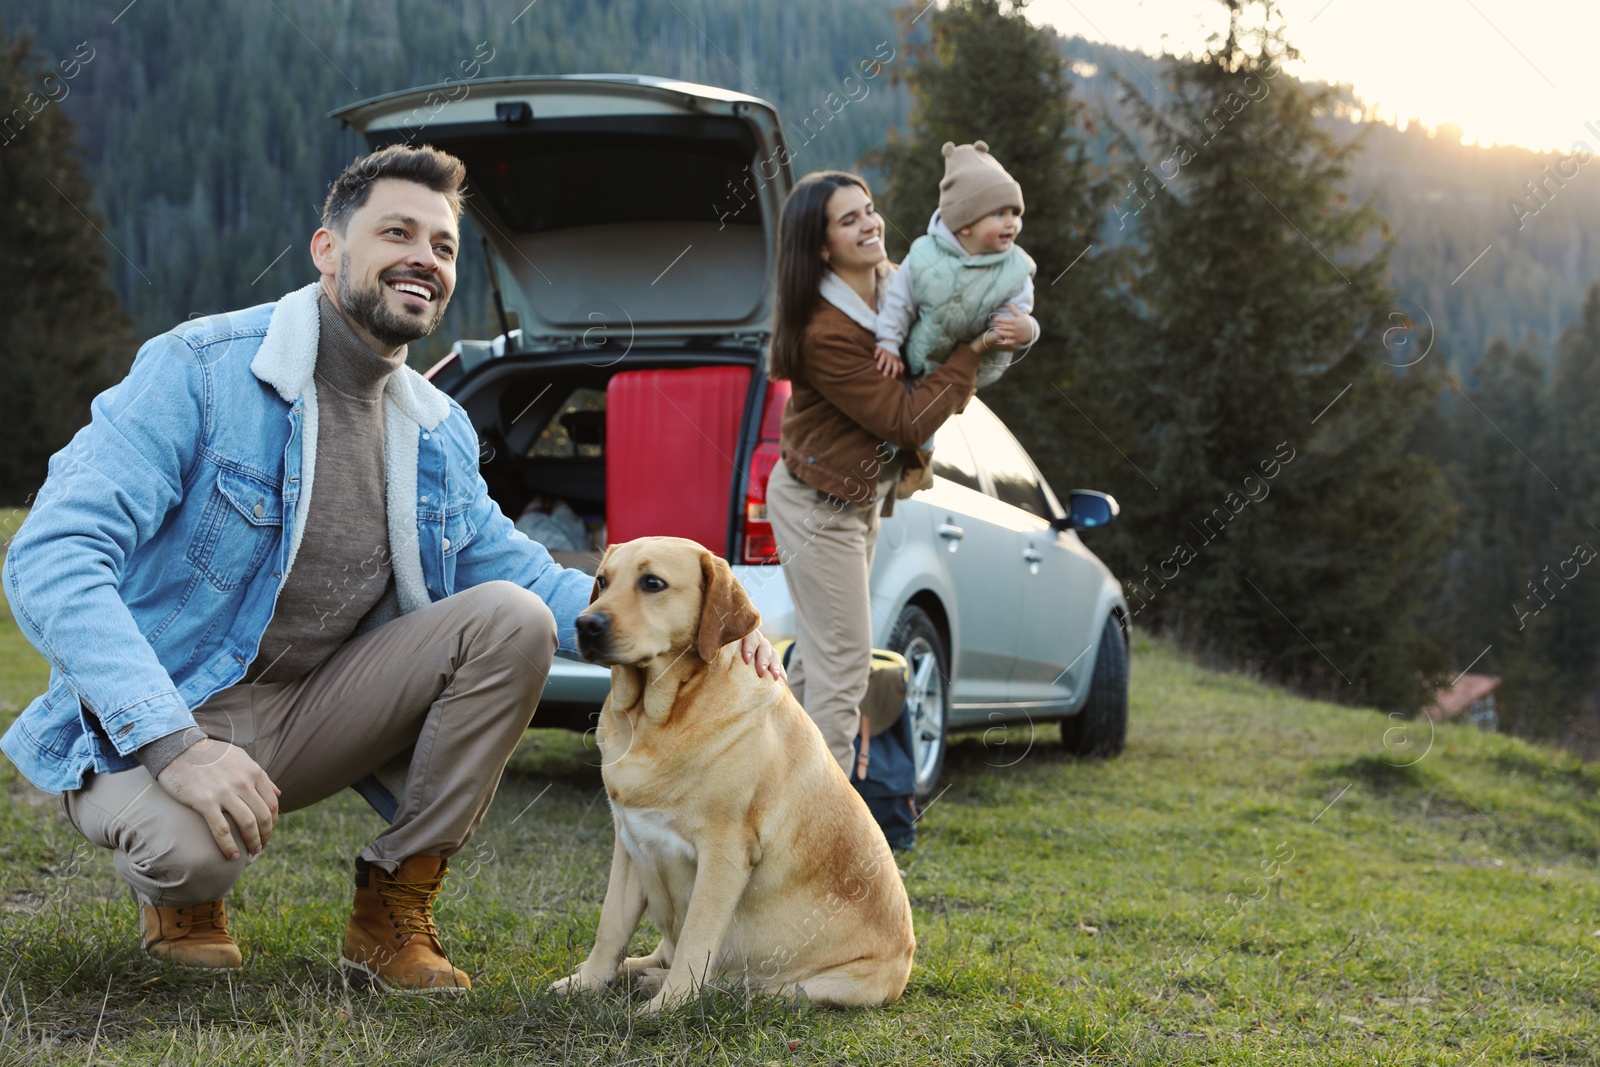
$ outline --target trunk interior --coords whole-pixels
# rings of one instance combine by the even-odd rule
[[[630,355],[620,361],[553,361],[548,357],[499,359],[463,384],[456,394],[480,433],[480,470],[492,498],[522,531],[548,548],[559,563],[593,572],[606,545],[652,534],[687,537],[726,557],[732,548],[734,500],[743,496],[738,481],[749,409],[760,398],[755,356]]]

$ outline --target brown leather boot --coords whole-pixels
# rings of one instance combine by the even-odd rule
[[[233,937],[228,933],[225,903],[221,900],[170,907],[140,903],[142,947],[147,954],[164,962],[191,968],[224,969],[239,968],[242,963],[242,955]]]
[[[471,988],[469,976],[452,966],[444,955],[430,911],[448,869],[441,856],[414,856],[405,860],[394,874],[357,857],[355,869],[356,888],[351,918],[344,938],[341,968],[347,982],[376,985],[382,991],[419,994],[460,993]]]

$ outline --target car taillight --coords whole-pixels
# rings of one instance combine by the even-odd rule
[[[779,444],[781,417],[791,393],[791,384],[787,380],[771,383],[766,397],[757,444],[752,454],[747,473],[742,528],[742,562],[746,564],[775,564],[780,562],[779,553],[767,511],[767,480],[781,456]]]

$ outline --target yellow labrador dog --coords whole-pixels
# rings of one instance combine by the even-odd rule
[[[726,562],[691,540],[652,536],[610,547],[598,567],[590,607],[577,621],[579,646],[586,658],[612,667],[612,690],[602,709],[598,739],[616,830],[612,864],[595,946],[576,973],[553,984],[556,991],[598,990],[623,977],[657,990],[646,1008],[653,1012],[682,1002],[715,976],[735,980],[760,993],[803,994],[814,1003],[874,1007],[897,999],[908,980],[915,944],[909,903],[890,848],[861,800],[786,685],[749,669],[733,643],[757,628],[761,618]],[[644,913],[662,936],[648,956],[623,959]]]

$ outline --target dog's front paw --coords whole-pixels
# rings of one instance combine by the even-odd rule
[[[587,975],[585,969],[581,968],[573,974],[555,982],[550,987],[551,992],[564,995],[580,992],[598,992],[606,987],[607,983],[601,980],[596,980]]]
[[[670,971],[666,968],[660,967],[651,967],[637,970],[634,972],[637,988],[646,993],[655,994],[661,990]]]
[[[641,1010],[645,1014],[656,1014],[680,1006],[691,998],[691,991],[663,984],[662,988],[645,1004]]]

